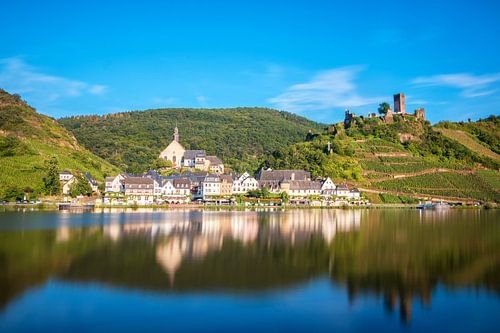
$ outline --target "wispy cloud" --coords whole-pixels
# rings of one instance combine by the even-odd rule
[[[496,73],[480,75],[476,75],[468,73],[456,73],[454,74],[445,74],[423,77],[419,77],[412,80],[411,83],[417,86],[424,87],[440,86],[460,89],[462,97],[471,98],[490,95],[496,92],[498,90],[493,86],[500,82],[500,73]]]
[[[326,110],[338,107],[356,107],[373,104],[380,102],[385,97],[364,97],[360,96],[355,80],[357,76],[364,68],[363,66],[351,66],[322,71],[313,76],[308,82],[292,85],[283,93],[275,97],[268,99],[268,102],[273,104],[280,108],[288,111],[300,113],[306,111]]]
[[[202,95],[198,95],[200,96],[196,96],[196,100],[198,103],[202,108],[206,108],[208,104],[207,105],[208,98]]]
[[[406,104],[409,105],[424,105],[429,104],[429,101],[422,99],[414,98],[414,96],[410,95],[406,95]]]
[[[0,59],[0,87],[10,92],[21,94],[24,97],[42,104],[50,104],[62,98],[68,98],[81,96],[86,94],[95,95],[104,95],[108,89],[106,85],[92,84],[85,82],[48,74],[44,73],[35,67],[28,64],[21,57],[10,58]]]

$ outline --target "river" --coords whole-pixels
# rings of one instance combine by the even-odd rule
[[[250,211],[170,210],[139,209],[134,211],[110,210],[90,212],[0,212],[0,332],[57,332],[218,331],[345,332],[349,331],[420,332],[494,332],[500,324],[500,213],[496,210],[464,210],[422,211],[407,209],[303,209]]]

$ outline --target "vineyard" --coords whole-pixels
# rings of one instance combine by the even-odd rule
[[[405,145],[378,138],[367,138],[363,140],[358,140],[352,143],[356,158],[363,169],[363,178],[365,182],[359,185],[392,192],[379,194],[380,201],[384,203],[414,203],[410,195],[426,196],[424,195],[443,197],[481,200],[486,201],[500,201],[500,180],[499,173],[494,170],[484,170],[474,171],[476,164],[455,158],[440,158],[433,156],[423,156],[406,148]],[[408,193],[408,197],[395,193]]]
[[[86,150],[78,144],[72,135],[53,119],[38,113],[17,97],[0,90],[0,198],[8,188],[14,188],[22,190],[29,187],[37,194],[41,193],[43,179],[47,172],[45,162],[54,157],[58,162],[60,170],[66,169],[74,171],[78,170],[91,173],[97,180],[102,180],[106,174],[118,173],[120,170]]]
[[[373,186],[378,189],[411,193],[462,198],[473,198],[488,201],[500,201],[500,195],[498,189],[495,185],[499,178],[493,174],[485,174],[481,175],[473,174],[466,175],[449,172],[444,172],[390,180],[374,183]]]

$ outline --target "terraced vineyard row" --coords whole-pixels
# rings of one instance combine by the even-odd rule
[[[466,175],[448,172],[446,173],[437,173],[384,181],[372,184],[374,187],[385,190],[397,191],[454,197],[469,198],[476,198],[482,200],[500,201],[500,195],[493,182],[489,181],[482,176],[474,174]]]

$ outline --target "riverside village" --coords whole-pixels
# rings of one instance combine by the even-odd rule
[[[207,154],[206,150],[190,150],[183,147],[180,142],[180,132],[177,126],[173,129],[172,142],[159,153],[158,157],[169,165],[169,175],[162,175],[162,170],[153,170],[140,174],[123,173],[106,177],[104,186],[100,188],[96,180],[88,173],[78,172],[74,174],[66,170],[62,171],[59,176],[63,193],[68,204],[71,200],[69,196],[70,190],[77,177],[86,181],[92,190],[93,198],[80,197],[72,202],[87,202],[91,205],[119,206],[185,205],[189,204],[218,205],[264,206],[292,205],[297,206],[355,206],[370,205],[369,201],[363,197],[358,189],[342,183],[336,184],[329,177],[312,179],[310,172],[303,170],[285,170],[261,169],[255,177],[248,172],[238,173],[225,171],[224,163],[219,157]],[[416,109],[414,114],[406,114],[405,94],[399,93],[394,95],[394,112],[390,107],[384,115],[379,118],[385,123],[391,124],[395,115],[402,117],[411,116],[424,121],[425,113],[423,108]],[[345,128],[350,127],[355,118],[353,113],[346,109],[344,124]],[[371,113],[366,117],[371,118],[377,117],[376,113]]]
[[[367,203],[361,199],[360,191],[355,188],[350,188],[344,184],[334,184],[330,178],[312,179],[310,173],[304,170],[283,170],[261,169],[256,179],[247,172],[240,174],[232,172],[225,174],[224,163],[216,156],[210,156],[203,150],[186,150],[179,142],[179,130],[175,126],[172,142],[159,154],[160,158],[169,162],[174,169],[187,171],[166,176],[162,176],[157,170],[151,170],[142,174],[120,174],[106,178],[102,198],[95,200],[95,204],[112,205],[136,205],[187,204],[193,202],[208,205],[246,205],[271,206],[284,204],[316,206],[360,205]],[[71,172],[65,170],[58,175],[62,185],[63,194],[68,195],[72,184],[76,178]],[[96,180],[87,173],[82,173],[92,189],[93,193],[100,194]]]

